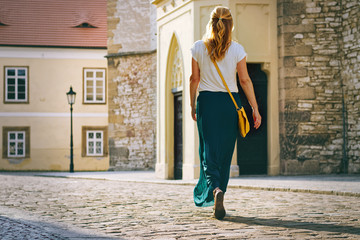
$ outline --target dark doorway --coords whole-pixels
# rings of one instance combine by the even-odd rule
[[[239,134],[237,144],[237,157],[240,173],[240,175],[263,174],[267,174],[267,76],[261,69],[261,64],[247,64],[249,75],[253,83],[256,97],[259,107],[259,111],[262,117],[262,123],[259,129],[255,130],[253,127],[254,122],[253,120],[251,107],[247,100],[245,95],[240,86],[239,87],[239,92],[242,104],[244,107],[248,117],[250,125],[250,131],[246,138],[242,138]]]
[[[183,152],[182,121],[183,116],[182,113],[182,92],[176,92],[178,93],[174,93],[174,179],[182,179],[182,174],[183,156]]]

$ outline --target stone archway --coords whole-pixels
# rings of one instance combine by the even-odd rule
[[[166,71],[165,88],[165,130],[165,152],[166,160],[165,166],[167,173],[167,178],[171,179],[175,178],[178,179],[182,178],[182,165],[183,161],[182,156],[183,156],[182,141],[182,108],[184,73],[184,66],[180,46],[176,34],[174,33],[171,39],[168,54],[168,58]]]

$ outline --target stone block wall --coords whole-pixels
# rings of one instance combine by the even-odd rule
[[[352,0],[343,0],[342,5],[343,9],[342,14],[342,25],[340,33],[342,36],[343,41],[342,46],[343,51],[342,56],[342,77],[345,87],[346,85],[345,94],[345,101],[347,113],[347,154],[349,167],[348,169],[349,173],[360,173],[360,2]]]
[[[344,65],[346,61],[351,61],[351,54],[344,56],[343,42],[345,38],[344,29],[349,25],[354,25],[354,23],[346,22],[344,16],[346,9],[352,7],[343,4],[341,0],[326,1],[322,0],[278,0],[278,23],[279,57],[280,128],[281,168],[282,174],[301,174],[338,173],[347,171],[346,157],[344,153],[347,153],[345,131],[347,119],[343,111],[343,101],[347,87],[344,83]],[[358,127],[358,113],[354,108],[351,113],[348,100],[349,111],[344,111],[352,118],[356,118]],[[358,65],[359,59],[357,58],[349,66],[353,71]],[[347,142],[358,140],[359,136],[358,132],[354,134],[349,132],[348,136],[355,135],[354,139]],[[351,49],[359,49],[359,43],[353,42]],[[351,163],[358,161],[360,157],[354,158]],[[354,40],[355,36],[347,38]]]
[[[156,137],[155,133],[156,123],[156,53],[149,53],[140,55],[131,55],[119,57],[109,57],[108,63],[109,73],[113,77],[109,82],[109,138],[110,170],[129,170],[154,169],[156,156]]]
[[[156,26],[155,22],[156,18],[156,8],[147,0],[136,0],[132,1],[120,0],[108,0],[108,91],[109,113],[109,142],[110,170],[135,170],[154,169],[156,158],[156,66]]]

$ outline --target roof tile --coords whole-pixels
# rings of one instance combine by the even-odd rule
[[[79,47],[106,48],[107,44],[107,8],[106,0],[32,0],[0,0],[0,30],[0,45],[39,46]],[[75,27],[84,23],[88,23],[96,28],[79,28]]]

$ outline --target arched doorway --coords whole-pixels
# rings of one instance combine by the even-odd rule
[[[240,86],[239,87],[239,92],[242,104],[244,107],[250,122],[250,132],[246,138],[238,137],[237,146],[237,152],[238,150],[237,158],[239,167],[240,175],[261,174],[267,174],[268,165],[267,134],[267,77],[266,73],[262,71],[261,64],[248,64],[247,65],[250,78],[251,78],[253,83],[256,97],[259,107],[259,111],[262,117],[262,122],[261,127],[256,131],[253,126],[252,110]]]
[[[182,179],[183,163],[183,77],[184,79],[183,59],[178,41],[175,33],[173,34],[169,50],[169,54],[167,70],[166,89],[167,100],[166,103],[168,111],[166,113],[167,137],[166,142],[167,146],[168,166],[168,177],[175,179]]]
[[[182,97],[183,89],[182,85],[183,83],[183,61],[179,46],[175,34],[173,37],[173,49],[172,49],[174,56],[172,60],[172,75],[171,73],[172,88],[171,90],[173,94],[174,108],[174,140],[173,138],[174,144],[174,179],[182,179],[183,163],[183,127],[182,129],[183,123],[183,110],[182,112],[183,104],[183,95]]]

